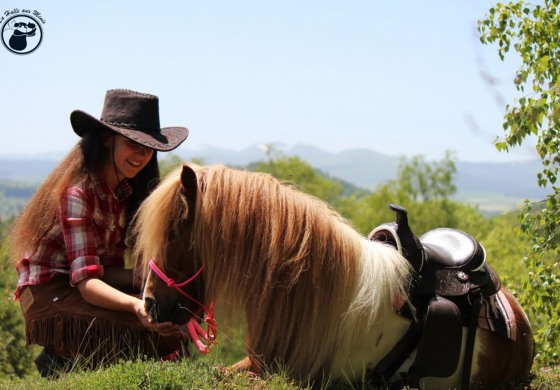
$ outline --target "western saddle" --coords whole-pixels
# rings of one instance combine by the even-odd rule
[[[455,373],[459,367],[461,348],[465,350],[461,378],[461,389],[468,389],[469,385],[474,344],[482,300],[497,293],[501,287],[499,277],[486,261],[486,253],[481,244],[470,235],[457,229],[439,228],[427,232],[419,237],[415,236],[409,226],[407,209],[391,203],[389,208],[396,213],[396,221],[381,225],[373,230],[367,237],[371,240],[385,242],[394,246],[411,264],[414,270],[414,275],[411,282],[409,299],[414,308],[414,313],[405,305],[402,312],[413,320],[409,331],[388,355],[373,369],[373,374],[387,379],[392,378],[393,386],[418,386],[421,379],[425,377],[434,377],[445,378]],[[414,361],[406,373],[398,372],[405,361],[416,350]],[[463,348],[463,328],[467,329],[466,341]]]

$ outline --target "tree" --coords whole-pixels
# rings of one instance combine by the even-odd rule
[[[454,177],[456,173],[456,169],[454,161],[455,157],[453,152],[446,151],[444,158],[441,162],[432,164],[428,163],[422,155],[413,156],[411,162],[406,162],[406,160],[402,160],[399,168],[398,179],[398,185],[399,189],[405,192],[415,201],[426,201],[450,198],[456,191],[456,187],[454,183]]]
[[[532,239],[532,249],[525,261],[531,273],[524,287],[531,290],[530,298],[525,306],[530,312],[530,317],[539,327],[536,337],[538,354],[536,359],[543,364],[557,364],[560,360],[560,282],[558,257],[560,249],[560,188],[556,186],[560,157],[560,42],[558,38],[560,31],[559,0],[544,0],[540,5],[531,5],[522,1],[496,4],[479,23],[480,38],[483,44],[498,44],[498,54],[503,61],[512,47],[522,61],[514,83],[521,96],[507,106],[503,125],[506,135],[495,143],[499,150],[507,151],[512,147],[519,146],[529,137],[537,137],[536,149],[542,161],[542,170],[537,177],[537,184],[542,187],[551,186],[551,193],[537,206],[526,201],[521,216],[521,228]]]
[[[456,191],[455,181],[456,169],[453,152],[447,151],[442,161],[428,163],[423,155],[413,156],[410,161],[403,159],[399,166],[396,179],[379,186],[374,193],[368,194],[357,200],[357,205],[353,211],[349,211],[351,218],[359,229],[366,234],[380,224],[394,220],[394,213],[388,209],[388,203],[395,203],[407,208],[409,215],[409,222],[414,232],[419,235],[433,228],[442,227],[456,228],[469,232],[476,232],[477,238],[486,233],[483,227],[487,226],[482,215],[475,208],[453,201],[452,197]]]
[[[488,224],[487,233],[480,237],[481,242],[484,246],[487,256],[487,260],[500,276],[502,284],[506,286],[520,301],[527,301],[527,292],[522,288],[523,284],[526,280],[527,269],[523,260],[530,245],[530,238],[519,229],[519,218],[518,213],[509,213],[494,217],[488,220]]]
[[[15,268],[8,255],[7,244],[5,237],[5,233],[7,229],[7,224],[0,222],[0,338],[3,342],[0,346],[0,376],[10,376],[14,375],[22,377],[35,370],[33,366],[33,360],[34,348],[30,347],[26,347],[25,326],[22,313],[18,303],[12,300],[13,292],[17,285],[17,277],[15,272]]]
[[[161,178],[165,178],[170,172],[184,163],[180,156],[173,153],[166,153],[164,158],[159,160],[159,169]],[[199,165],[204,165],[204,159],[201,157],[192,157],[189,162]]]
[[[172,153],[168,153],[164,158],[159,161],[159,165],[160,175],[163,179],[168,174],[174,169],[181,165],[182,161],[180,157],[177,155]]]
[[[296,156],[284,156],[273,147],[269,145],[264,153],[268,156],[268,161],[262,161],[256,164],[255,170],[269,173],[280,180],[291,183],[301,190],[328,202],[334,206],[338,204],[342,197],[343,193],[343,187],[341,182],[330,178],[316,170],[308,163]]]

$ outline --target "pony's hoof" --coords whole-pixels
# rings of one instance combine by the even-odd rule
[[[252,363],[249,357],[247,355],[246,357],[239,361],[228,367],[227,368],[228,371],[241,371],[250,370],[252,367]]]

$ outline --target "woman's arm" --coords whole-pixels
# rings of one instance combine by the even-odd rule
[[[181,337],[181,333],[178,325],[170,322],[162,323],[158,323],[154,322],[152,317],[146,312],[143,301],[135,297],[122,292],[118,290],[101,280],[95,277],[91,277],[78,282],[77,287],[85,301],[91,304],[108,309],[123,311],[127,311],[135,314],[146,328],[157,332],[164,336],[174,336]]]
[[[146,328],[156,331],[165,336],[180,335],[179,326],[169,322],[160,324],[156,323],[146,311],[142,300],[118,290],[110,285],[114,283],[116,287],[128,284],[127,288],[132,287],[132,279],[126,270],[117,271],[117,267],[108,266],[107,283],[100,279],[104,274],[105,268],[100,263],[97,247],[97,241],[93,218],[96,202],[96,192],[87,187],[73,186],[68,189],[60,204],[59,217],[64,236],[64,240],[67,251],[67,256],[70,267],[70,283],[77,287],[86,302],[103,308],[134,313]],[[100,209],[102,213],[110,210]]]

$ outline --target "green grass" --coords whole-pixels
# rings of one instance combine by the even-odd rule
[[[499,194],[490,193],[486,194],[476,193],[478,194],[472,194],[468,192],[463,192],[458,198],[459,201],[473,206],[477,206],[479,211],[484,215],[489,216],[493,216],[518,210],[525,200],[525,198],[515,197]]]
[[[156,361],[140,362],[125,362],[103,369],[90,372],[79,371],[61,375],[59,379],[46,379],[38,377],[31,377],[23,379],[9,379],[0,381],[0,387],[10,389],[38,389],[42,390],[51,389],[131,389],[226,389],[298,389],[283,376],[274,375],[258,378],[245,374],[228,372],[223,365],[207,359],[190,359],[177,362],[168,362],[164,363]]]
[[[226,367],[244,357],[243,344],[243,334],[238,330],[224,327],[219,336],[220,344],[214,347],[210,354],[203,356],[191,347],[192,358],[174,362],[161,362],[156,360],[144,361],[126,361],[104,368],[92,371],[85,371],[78,367],[67,373],[61,374],[58,379],[46,379],[39,377],[38,373],[22,378],[8,377],[0,378],[0,389],[28,390],[87,389],[150,389],[154,390],[195,389],[245,389],[268,390],[311,390],[310,386],[299,386],[289,379],[286,373],[266,374],[262,377],[256,377],[245,372],[233,372]],[[501,388],[504,390],[526,388],[544,390],[560,389],[560,367],[542,369],[534,373],[529,383],[512,384]],[[367,390],[377,388],[370,384],[353,385],[343,383],[333,388],[340,390]]]
[[[168,362],[164,363],[156,361],[140,362],[124,362],[107,368],[94,371],[86,372],[80,370],[62,375],[57,379],[46,379],[35,376],[22,379],[6,378],[0,380],[0,388],[5,389],[37,390],[78,389],[84,390],[89,389],[131,389],[168,389],[252,389],[289,390],[310,389],[310,387],[300,387],[289,380],[285,374],[268,374],[261,378],[253,376],[243,372],[232,372],[226,369],[225,365],[216,358],[211,356],[202,358],[190,359],[172,363]],[[559,389],[560,383],[560,367],[542,370],[532,379],[530,384],[525,383],[503,387],[503,389],[520,389],[527,388],[545,390]],[[347,385],[345,389],[374,389],[366,384],[358,387]]]
[[[239,326],[231,327],[226,323],[220,323],[218,345],[214,346],[211,353],[205,356],[201,355],[194,347],[190,348],[192,357],[176,362],[161,362],[157,360],[143,361],[126,361],[104,368],[92,371],[83,370],[79,365],[60,375],[58,379],[42,379],[37,372],[24,378],[8,377],[0,378],[0,389],[38,389],[42,390],[55,389],[166,389],[272,389],[281,390],[302,389],[290,382],[285,374],[268,374],[262,378],[255,377],[246,373],[232,372],[226,367],[245,357],[244,344],[244,335]],[[40,349],[33,348],[38,353]]]
[[[244,344],[245,337],[240,323],[230,324],[224,321],[220,323],[219,344],[214,346],[210,354],[203,356],[191,346],[191,358],[175,362],[161,362],[156,360],[144,361],[126,361],[101,369],[89,371],[77,367],[55,379],[44,379],[35,373],[24,378],[8,377],[0,378],[0,389],[28,390],[89,389],[148,389],[152,390],[209,389],[303,390],[311,390],[310,386],[299,386],[288,378],[287,373],[266,374],[262,377],[256,377],[245,372],[233,372],[226,367],[245,357]],[[535,372],[529,382],[504,386],[503,390],[528,388],[532,389],[549,390],[560,388],[560,367],[542,369]],[[379,388],[367,383],[356,385],[343,383],[331,387],[337,390],[367,390]]]

